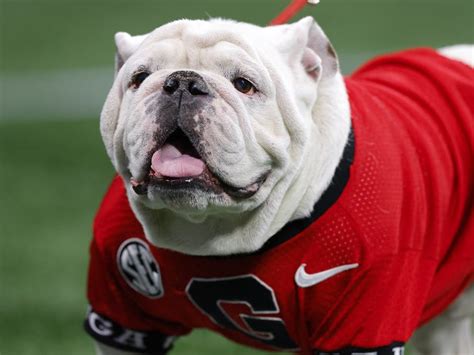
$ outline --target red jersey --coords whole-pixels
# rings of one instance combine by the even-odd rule
[[[367,352],[376,350],[379,354],[402,355],[403,345],[417,328],[445,309],[474,279],[474,220],[473,216],[474,136],[474,71],[464,64],[450,60],[429,49],[419,49],[380,57],[370,62],[346,79],[352,111],[352,135],[332,183],[308,218],[291,222],[269,240],[262,250],[252,254],[221,257],[190,256],[154,247],[146,239],[142,228],[131,211],[121,178],[115,178],[95,219],[88,284],[88,296],[91,308],[85,324],[87,331],[99,341],[128,350],[147,353],[166,353],[175,337],[186,334],[194,328],[207,328],[237,342],[262,349],[296,351],[306,354]]]

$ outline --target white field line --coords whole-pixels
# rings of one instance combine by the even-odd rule
[[[5,121],[68,120],[98,118],[104,101],[113,81],[113,70],[112,66],[106,67],[34,72],[12,72],[0,73],[0,123]],[[371,57],[371,53],[342,54],[342,67],[346,73],[351,71],[364,60]]]
[[[35,120],[39,119],[56,120],[63,120],[99,117],[100,111],[113,79],[113,71],[112,66],[108,68],[97,68],[32,72],[4,73],[0,74],[0,121],[13,120]]]

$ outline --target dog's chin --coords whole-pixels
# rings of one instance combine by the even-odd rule
[[[159,210],[164,209],[171,210],[179,214],[196,217],[209,214],[213,210],[231,207],[235,202],[229,196],[224,193],[217,194],[217,193],[203,189],[198,184],[188,183],[191,185],[186,187],[182,186],[176,186],[172,187],[164,185],[157,184],[150,187],[147,196],[140,198],[140,202],[149,209]]]

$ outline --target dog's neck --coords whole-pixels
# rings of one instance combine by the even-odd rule
[[[313,110],[313,121],[310,144],[307,144],[302,157],[303,164],[298,174],[285,176],[275,186],[268,198],[260,207],[253,211],[225,216],[209,216],[201,223],[192,222],[168,210],[150,210],[132,200],[132,208],[143,226],[147,237],[154,245],[192,255],[223,255],[249,253],[257,251],[279,230],[290,221],[308,216],[316,203],[329,185],[342,156],[350,132],[350,108],[343,77],[339,74],[330,80],[321,82],[319,88],[319,96]]]
[[[349,99],[342,75],[338,74],[336,78],[320,84],[318,100],[313,110],[313,118],[314,124],[311,144],[306,152],[307,157],[304,161],[308,162],[302,170],[292,187],[303,191],[294,192],[290,189],[287,194],[301,196],[291,215],[290,220],[304,218],[310,214],[314,206],[331,182],[337,167],[342,157],[349,136],[351,124]],[[284,217],[289,211],[279,211],[275,222],[284,224],[288,223],[288,217]]]

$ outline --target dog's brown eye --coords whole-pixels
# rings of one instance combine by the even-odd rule
[[[151,73],[145,72],[138,72],[133,75],[129,85],[129,87],[131,87],[135,89],[139,88],[142,83],[150,74]]]
[[[236,89],[241,92],[248,95],[252,95],[256,92],[256,88],[255,87],[251,82],[246,79],[240,77],[233,80],[233,84]]]

